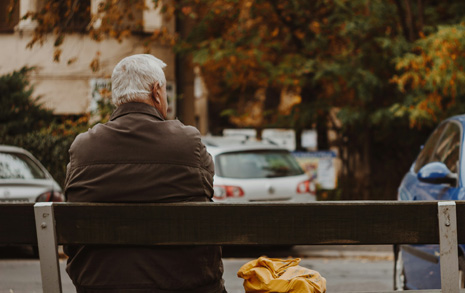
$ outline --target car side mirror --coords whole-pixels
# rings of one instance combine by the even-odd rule
[[[431,162],[422,167],[419,171],[417,175],[418,180],[422,182],[434,184],[448,184],[452,186],[457,186],[457,174],[450,171],[444,163],[440,162]]]

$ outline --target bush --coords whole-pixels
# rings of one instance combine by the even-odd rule
[[[58,122],[58,117],[52,115],[52,111],[46,109],[39,102],[39,98],[32,98],[33,88],[29,86],[28,73],[33,69],[24,67],[20,70],[7,75],[0,76],[0,144],[10,145],[23,148],[32,153],[47,169],[58,183],[63,187],[66,174],[66,167],[69,160],[68,150],[75,137],[81,132],[87,130],[88,126],[88,116],[85,116],[75,121],[71,119],[62,119]]]
[[[39,103],[40,98],[32,98],[33,87],[29,86],[28,73],[34,68],[23,67],[22,69],[6,75],[0,76],[0,135],[13,135],[24,134],[31,131],[38,130],[52,122],[54,118],[51,110],[46,109]]]

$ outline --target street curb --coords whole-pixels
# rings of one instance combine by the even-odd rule
[[[307,253],[303,255],[302,256],[302,257],[309,258],[359,258],[382,259],[393,259],[393,253],[375,252],[368,252],[346,251],[343,252],[331,251],[324,252]]]
[[[385,246],[347,246],[345,245],[341,246],[317,246],[314,250],[306,248],[302,248],[302,249],[297,246],[293,248],[293,254],[294,254],[303,258],[358,258],[381,259],[386,260],[393,259],[394,255],[391,246],[383,245]]]

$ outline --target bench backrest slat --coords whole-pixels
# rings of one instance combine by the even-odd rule
[[[197,244],[195,245],[214,244],[242,245],[247,244],[277,245],[330,244],[430,244],[439,243],[437,208],[437,202],[426,202],[368,201],[370,202],[318,202],[306,204],[229,204],[207,203],[159,204],[131,204],[127,205],[97,204],[60,204],[54,205],[58,243],[63,244],[136,244],[147,245],[151,244],[168,245]]]
[[[25,244],[37,244],[37,236],[35,227],[34,210],[34,203],[0,203],[0,244],[6,245]]]

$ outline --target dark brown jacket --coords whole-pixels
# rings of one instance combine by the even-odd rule
[[[214,171],[212,159],[200,139],[200,133],[194,127],[186,126],[176,120],[164,120],[154,107],[141,103],[126,103],[117,108],[108,123],[97,125],[77,137],[69,150],[70,156],[65,187],[65,193],[69,202],[156,203],[161,202],[210,201],[213,193],[212,187]],[[221,258],[221,248],[216,246],[164,247],[119,247],[73,246],[64,248],[69,257],[67,271],[79,292],[179,292],[223,292],[222,277],[223,270]]]

